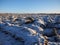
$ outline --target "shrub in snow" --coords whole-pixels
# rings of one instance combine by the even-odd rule
[[[25,20],[25,24],[32,23],[34,20],[34,18],[30,17],[26,17]]]

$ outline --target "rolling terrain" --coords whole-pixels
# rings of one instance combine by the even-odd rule
[[[42,14],[19,14],[5,13],[1,14],[3,13],[0,13],[0,45],[60,45],[60,14],[55,14],[57,13],[53,14],[48,14],[42,13],[44,14],[40,13]]]

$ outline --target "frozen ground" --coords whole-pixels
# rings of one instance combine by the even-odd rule
[[[60,45],[60,16],[56,16],[58,15],[54,16],[46,16],[34,17],[36,16],[32,17],[28,17],[18,18],[19,17],[15,18],[13,16],[7,17],[9,18],[1,16],[0,19],[0,45],[45,45],[43,44],[47,45],[45,44],[50,45]]]

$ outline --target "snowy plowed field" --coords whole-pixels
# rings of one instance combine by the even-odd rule
[[[55,16],[49,15],[44,15],[46,16],[42,16],[36,17],[37,16],[25,17],[16,17],[16,18],[13,16],[4,17],[6,16],[0,16],[0,45],[60,45],[60,15],[53,15]]]

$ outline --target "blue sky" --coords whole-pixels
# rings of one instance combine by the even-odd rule
[[[60,0],[0,0],[0,13],[60,13]]]

